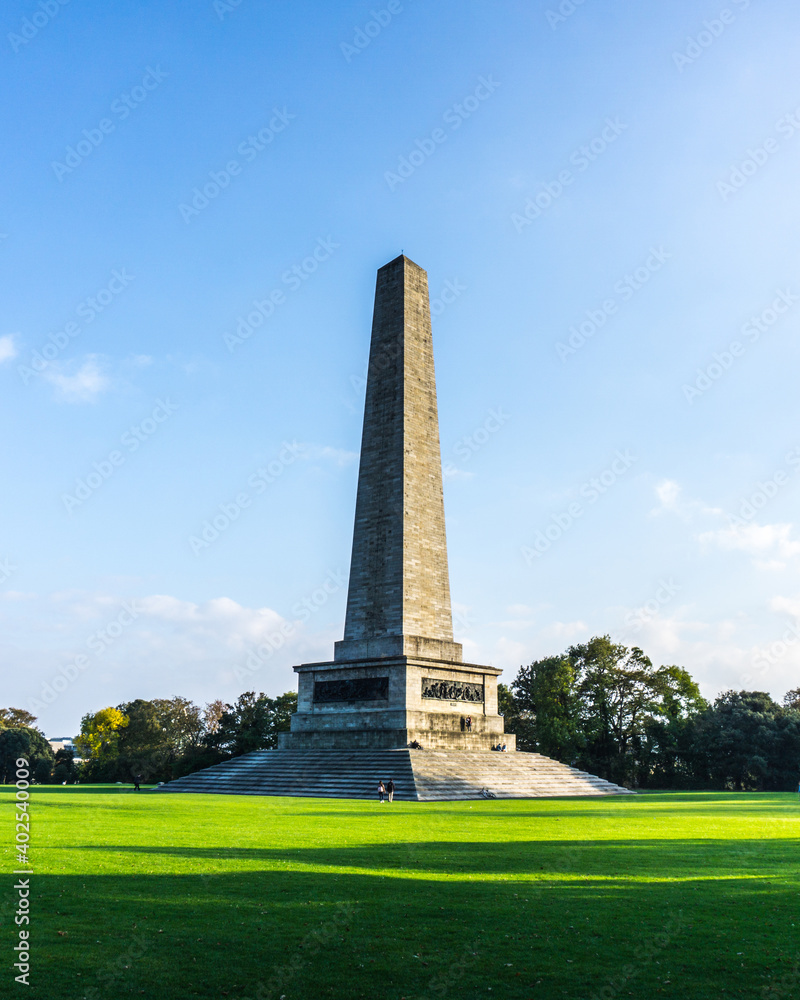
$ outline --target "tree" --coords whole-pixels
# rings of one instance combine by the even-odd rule
[[[0,729],[0,781],[5,784],[12,784],[16,781],[17,759],[22,757],[28,761],[30,772],[36,782],[40,780],[39,775],[46,775],[45,781],[48,780],[54,759],[53,751],[45,737],[37,730],[27,727],[10,727]]]
[[[563,761],[572,761],[584,743],[580,729],[580,703],[577,690],[575,669],[567,657],[552,656],[534,662],[527,667],[521,667],[516,679],[512,682],[515,716],[511,722],[512,731],[517,735],[517,744],[519,749],[536,751]]]
[[[163,780],[163,767],[170,756],[166,736],[159,717],[159,711],[153,702],[142,699],[136,699],[132,702],[121,704],[118,708],[128,719],[127,725],[120,733],[115,771],[116,779],[128,782],[137,778],[141,780]]]
[[[77,778],[77,768],[75,764],[73,751],[68,748],[62,748],[55,753],[55,765],[53,770],[52,779],[54,783],[61,784],[66,783],[71,784],[75,782]]]
[[[726,691],[696,721],[693,735],[695,768],[698,778],[715,788],[741,790],[792,790],[796,788],[800,769],[800,712],[780,706],[766,692]]]
[[[33,780],[38,784],[49,784],[52,777],[52,766],[53,762],[44,757],[39,757],[36,761],[33,770]]]
[[[208,747],[217,749],[224,757],[233,757],[256,750],[276,748],[278,734],[289,730],[291,716],[297,707],[297,695],[293,691],[273,699],[262,693],[257,696],[251,691],[241,694],[235,705],[226,705],[226,710],[221,716],[217,730],[208,736],[205,742]]]
[[[197,705],[188,699],[176,695],[171,699],[155,699],[152,703],[155,708],[158,722],[163,732],[163,741],[167,746],[172,756],[176,757],[199,745],[206,730],[203,712]]]
[[[796,688],[789,691],[784,695],[783,704],[786,709],[796,710],[800,710],[800,688]]]
[[[688,719],[707,707],[696,684],[683,668],[675,666],[655,667],[640,648],[615,644],[608,635],[594,637],[586,643],[572,646],[562,655],[546,657],[522,668],[512,684],[515,729],[520,748],[538,751],[620,783],[641,784],[677,779],[670,771],[679,742],[683,748]]]
[[[9,708],[0,708],[0,728],[18,728],[20,727],[31,728],[37,717],[23,709],[11,707]]]
[[[214,700],[214,701],[207,703],[203,711],[203,721],[206,732],[213,733],[218,728],[221,717],[226,708],[225,703],[219,699]]]
[[[84,762],[82,773],[87,780],[116,780],[114,776],[119,749],[120,732],[128,725],[128,717],[117,708],[107,707],[95,713],[89,713],[82,718],[80,734],[75,738],[75,745]]]
[[[570,647],[568,654],[577,675],[585,744],[582,754],[583,766],[619,783],[637,783],[649,775],[646,741],[655,721],[661,719],[678,719],[697,711],[705,704],[695,683],[686,671],[679,667],[667,666],[656,668],[640,648],[616,644],[606,635],[593,638],[587,643]]]

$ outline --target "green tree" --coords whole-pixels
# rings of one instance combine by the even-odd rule
[[[120,734],[118,755],[115,770],[115,780],[129,782],[133,780],[150,781],[168,780],[171,776],[171,764],[179,754],[171,740],[179,744],[182,740],[182,725],[178,723],[178,733],[173,733],[171,726],[180,715],[173,703],[162,700],[158,703],[141,698],[118,706],[128,719],[128,724]]]
[[[75,762],[73,750],[67,748],[62,748],[55,753],[55,765],[53,770],[52,779],[54,783],[59,784],[67,783],[72,784],[77,780],[78,771]]]
[[[38,781],[37,772],[42,775],[46,773],[48,781],[54,760],[53,751],[45,737],[37,730],[27,727],[9,727],[0,729],[0,783],[9,784],[16,782],[16,759],[21,758],[28,760],[29,768],[34,780]]]
[[[800,710],[800,688],[796,688],[789,691],[784,695],[783,704],[786,709],[796,710]]]
[[[588,643],[571,646],[567,653],[576,673],[585,745],[580,757],[584,767],[618,783],[635,784],[649,778],[647,739],[655,720],[686,717],[704,705],[697,686],[685,670],[674,666],[655,667],[641,649],[614,643],[606,635],[592,638]]]
[[[527,667],[522,667],[512,684],[515,713],[510,728],[517,736],[518,749],[535,751],[571,763],[583,746],[580,711],[575,669],[567,656],[552,656],[534,662]]]
[[[623,784],[651,784],[657,780],[667,785],[684,779],[690,768],[687,747],[688,720],[707,707],[695,683],[685,669],[675,666],[655,667],[640,648],[614,643],[608,635],[594,637],[586,643],[571,646],[563,655],[546,657],[522,668],[513,683],[513,724],[520,749],[535,750]],[[678,774],[675,767],[675,754],[679,748],[685,757]]]
[[[728,691],[720,695],[708,709],[697,718],[694,728],[693,743],[695,770],[699,780],[715,788],[741,790],[795,790],[800,773],[800,712],[780,706],[766,692]]]
[[[191,700],[178,696],[168,699],[155,699],[152,703],[155,708],[157,719],[163,734],[163,742],[168,748],[172,758],[175,759],[188,751],[199,746],[206,730],[203,710]]]
[[[23,709],[11,707],[9,708],[0,708],[0,728],[20,728],[18,727],[32,728],[38,717]]]
[[[227,705],[219,721],[218,728],[205,739],[207,748],[216,750],[225,758],[236,756],[256,750],[277,748],[278,733],[289,731],[291,716],[297,708],[297,693],[289,692],[272,699],[263,693],[257,695],[251,691],[241,694],[235,705]]]

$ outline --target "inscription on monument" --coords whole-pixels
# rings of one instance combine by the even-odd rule
[[[422,697],[432,699],[467,702],[472,703],[482,703],[484,699],[484,685],[480,684],[442,680],[431,678],[422,678]]]
[[[323,681],[316,681],[314,685],[314,701],[320,703],[384,700],[388,698],[389,677],[364,677],[360,678]]]

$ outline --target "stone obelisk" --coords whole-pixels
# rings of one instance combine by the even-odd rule
[[[299,684],[298,710],[292,719],[292,730],[280,742],[285,748],[400,748],[415,740],[429,748],[488,749],[501,740],[514,747],[514,737],[503,735],[503,720],[497,713],[497,678],[501,670],[462,662],[462,646],[453,641],[437,407],[430,313],[426,271],[402,255],[378,270],[370,351],[344,640],[336,642],[333,661],[298,666]]]

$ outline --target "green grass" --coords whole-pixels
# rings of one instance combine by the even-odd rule
[[[0,993],[56,1000],[145,996],[150,1000],[192,997],[315,998],[558,998],[671,997],[687,1000],[726,997],[800,998],[800,880],[798,846],[800,807],[795,794],[658,794],[619,799],[494,801],[430,804],[178,794],[83,786],[34,788],[32,799],[33,828],[32,982],[29,989],[13,984],[8,955],[14,942],[12,878],[8,878],[2,908],[4,966]],[[13,839],[9,790],[2,794],[6,845]],[[6,872],[15,867],[10,848],[5,851]]]

